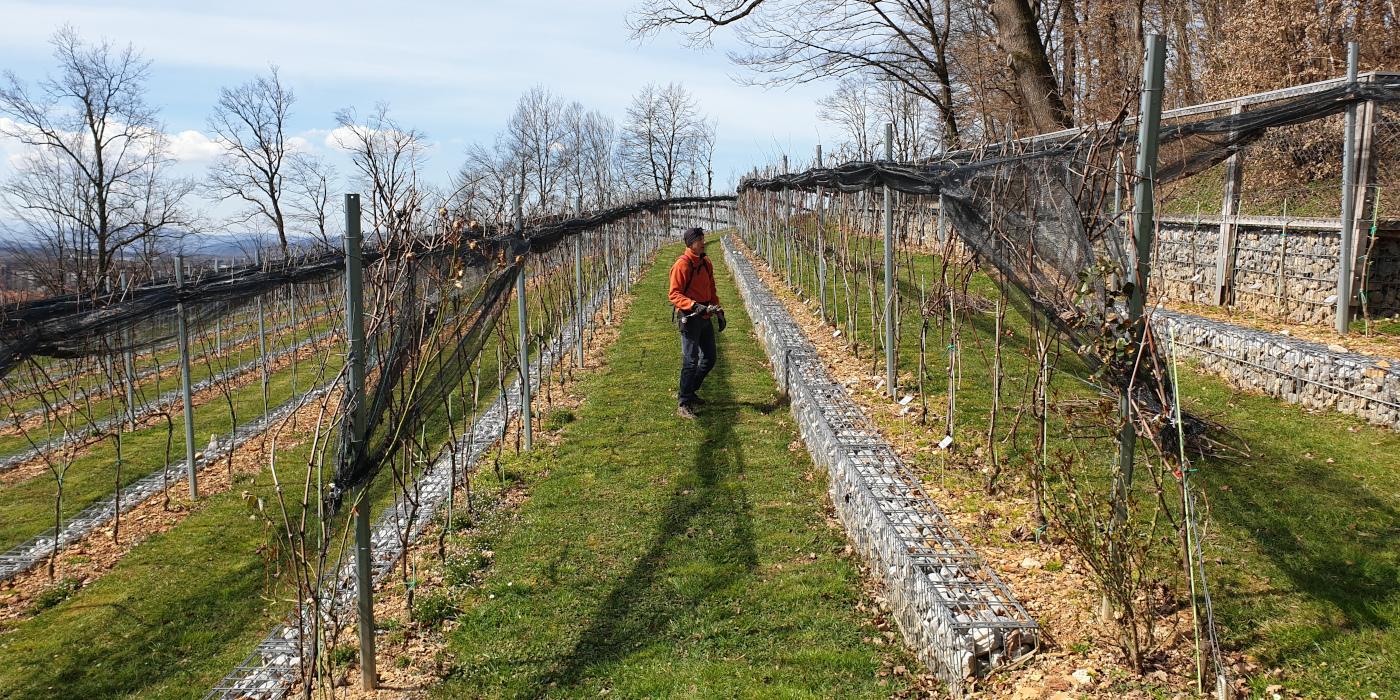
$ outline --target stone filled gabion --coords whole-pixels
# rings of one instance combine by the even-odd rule
[[[1339,237],[1338,231],[1241,224],[1236,227],[1236,241],[1231,286],[1233,293],[1232,307],[1298,323],[1329,324],[1335,318]],[[1219,223],[1213,222],[1196,224],[1161,221],[1157,231],[1158,243],[1153,262],[1152,292],[1175,301],[1210,304],[1215,302],[1217,253],[1220,239]],[[1400,239],[1383,232],[1372,241],[1366,235],[1361,238],[1356,267],[1356,305],[1360,306],[1360,293],[1365,292],[1367,310],[1373,318],[1400,313]]]
[[[1238,387],[1258,391],[1273,397],[1314,409],[1334,410],[1360,417],[1374,424],[1400,430],[1400,361],[1347,352],[1343,349],[1183,313],[1157,309],[1153,314],[1154,330],[1163,341],[1174,335],[1176,352]]]
[[[920,480],[878,433],[840,384],[830,376],[813,346],[785,308],[758,277],[746,256],[724,238],[725,257],[779,382],[790,397],[791,407],[804,441],[816,462],[828,467],[830,498],[856,550],[886,585],[887,596],[904,639],[926,665],[958,695],[968,679],[1033,652],[1037,648],[1039,628],[992,570],[987,567],[922,489]]]

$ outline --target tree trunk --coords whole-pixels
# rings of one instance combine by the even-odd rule
[[[1061,97],[1065,104],[1067,117],[1072,121],[1074,120],[1074,108],[1077,98],[1078,59],[1077,46],[1079,39],[1077,8],[1074,0],[1061,0],[1060,4],[1061,22],[1063,23],[1061,49]]]
[[[998,42],[1007,56],[1008,65],[1016,79],[1017,86],[1023,100],[1023,106],[1037,131],[1044,132],[1067,127],[1072,125],[1039,33],[1035,16],[1027,0],[991,0],[990,9],[997,28]]]

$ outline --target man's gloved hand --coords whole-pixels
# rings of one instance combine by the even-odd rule
[[[710,313],[718,310],[718,308],[710,305],[699,303],[694,303],[691,308],[691,313],[701,314]]]
[[[719,309],[717,313],[717,319],[718,331],[723,332],[727,325],[726,317],[722,309]]]

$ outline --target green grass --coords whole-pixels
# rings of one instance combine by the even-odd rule
[[[1400,315],[1382,318],[1373,318],[1368,322],[1365,318],[1353,319],[1349,327],[1351,332],[1355,334],[1369,334],[1381,336],[1400,336]]]
[[[1339,414],[1312,414],[1266,397],[1244,394],[1214,379],[1184,373],[1182,387],[1187,406],[1215,418],[1250,443],[1252,457],[1237,462],[1219,461],[1202,465],[1200,473],[1214,531],[1205,551],[1213,578],[1215,605],[1228,646],[1258,655],[1267,666],[1280,666],[1289,672],[1283,684],[1308,696],[1367,697],[1368,692],[1400,687],[1400,435]],[[1272,682],[1259,679],[1256,691]]]
[[[853,267],[873,260],[873,277],[866,278],[864,271],[850,271],[844,280],[835,263],[828,264],[828,317],[837,319],[845,340],[857,343],[854,352],[870,375],[884,377],[884,327],[871,325],[870,292],[873,284],[877,308],[883,308],[883,241],[861,237],[848,237]],[[985,313],[958,313],[959,339],[957,346],[962,375],[957,394],[955,432],[962,445],[984,444],[988,415],[992,407],[991,382],[995,322],[990,300]],[[896,285],[900,299],[896,346],[899,394],[915,396],[914,406],[918,406],[920,340],[922,321],[919,306],[920,294],[935,295],[942,268],[936,255],[900,253],[898,260]],[[1014,295],[1008,298],[1003,344],[1003,407],[1015,407],[1035,379],[1034,363],[1028,356],[1034,342],[1022,312],[1026,307],[1024,299]],[[928,438],[920,446],[935,444],[944,434],[934,428],[944,425],[946,413],[948,348],[953,342],[951,327],[937,318],[931,318],[925,339],[925,369],[923,384],[928,403]],[[1070,374],[1083,372],[1083,364],[1068,350],[1062,354],[1051,388],[1058,397],[1082,399],[1095,395]],[[818,289],[814,266],[804,260],[805,266],[796,270],[792,281],[805,291],[804,298],[817,299]],[[996,284],[984,274],[972,274],[968,287],[969,294],[991,300],[997,297]],[[1033,449],[1028,428],[1021,426],[1022,439],[1003,447],[1006,461],[1026,457]],[[1006,438],[1012,421],[1005,417],[999,422],[998,440]],[[1065,432],[1065,420],[1052,415],[1051,430],[1057,434]],[[858,318],[853,328],[846,326],[847,308],[854,304]],[[950,284],[965,272],[949,267]],[[841,245],[834,233],[827,238],[830,246]]]
[[[239,496],[242,491],[274,501],[269,477],[239,477],[231,490],[201,500],[189,517],[167,532],[156,534],[128,553],[112,570],[58,604],[0,634],[0,698],[199,697],[220,677],[245,657],[256,642],[289,608],[276,581],[270,588],[260,549],[272,536],[272,531]],[[280,452],[284,465],[306,459],[306,444]]]
[[[803,450],[788,450],[797,435],[767,369],[738,296],[716,256],[731,324],[719,341],[720,362],[700,393],[710,401],[695,423],[674,416],[679,342],[665,310],[664,285],[674,246],[636,287],[637,300],[608,356],[608,367],[584,380],[585,403],[557,446],[530,456],[529,499],[500,530],[472,534],[466,545],[495,551],[482,579],[460,575],[452,593],[462,609],[449,646],[457,671],[433,693],[437,697],[599,696],[605,690],[618,697],[888,697],[904,679],[882,687],[878,672],[893,661],[911,664],[894,648],[864,641],[879,635],[856,609],[861,585],[856,565],[840,555],[843,535],[826,525],[821,514],[824,481]]]
[[[1341,183],[1339,176],[1334,175],[1330,178],[1267,184],[1254,181],[1250,164],[1246,158],[1238,213],[1243,216],[1252,216],[1316,218],[1336,218],[1340,216]],[[1199,214],[1204,219],[1219,218],[1222,209],[1225,165],[1222,163],[1187,179],[1166,185],[1158,196],[1158,210],[1160,214],[1181,217],[1193,217]]]
[[[29,479],[0,487],[0,507],[7,515],[0,523],[0,552],[53,528],[56,483],[51,473],[46,471]],[[109,496],[115,488],[115,444],[107,439],[75,460],[65,473],[62,512],[65,520],[100,499]],[[164,467],[166,455],[167,428],[163,421],[153,426],[124,434],[122,484],[127,485]],[[195,408],[195,439],[197,451],[205,448],[210,434],[226,436],[236,424],[222,392],[217,392],[207,402]],[[233,390],[231,396],[240,423],[256,418],[262,411],[262,387],[255,370],[253,381]],[[300,391],[333,378],[339,370],[343,357],[331,352],[323,371],[317,363],[303,361],[298,380]],[[268,403],[274,407],[293,396],[291,370],[289,366],[269,376]],[[182,461],[185,453],[182,411],[176,410],[172,412],[174,434],[170,455],[171,462]],[[313,371],[321,371],[321,376],[313,380]]]
[[[66,421],[74,431],[109,418],[125,415],[125,391],[118,376],[109,386],[105,374],[84,379],[77,383],[63,381],[45,393],[54,408],[61,410],[74,407],[55,397],[70,394],[77,390],[89,389],[108,393],[91,401],[90,413],[83,413],[78,410],[69,411]],[[226,347],[224,356],[212,359],[213,343],[203,344],[191,343],[191,383],[195,384],[224,372],[254,361],[258,355],[258,343],[255,339],[236,348]],[[178,352],[171,357],[162,359],[161,369],[169,374],[163,377],[149,376],[135,383],[134,395],[138,404],[180,387]],[[336,325],[336,320],[322,319],[313,324],[298,327],[295,334],[286,332],[268,337],[268,353],[272,354],[326,331]],[[24,434],[0,435],[0,458],[27,450],[32,446]],[[41,406],[38,397],[15,402],[15,412]],[[42,442],[50,437],[43,427],[30,429],[34,442]],[[62,425],[56,422],[53,426],[55,435],[62,433]],[[77,404],[83,410],[89,410],[87,404]],[[247,376],[258,377],[256,369]],[[141,371],[142,365],[133,365],[136,371]],[[121,370],[119,363],[115,370],[119,374]]]
[[[1400,434],[1334,412],[1312,413],[1294,405],[1243,392],[1214,377],[1183,368],[1181,387],[1187,409],[1218,421],[1250,446],[1251,456],[1198,463],[1197,480],[1208,506],[1206,554],[1217,616],[1227,648],[1256,654],[1266,666],[1288,669],[1282,684],[1309,695],[1366,697],[1368,692],[1400,687]],[[974,446],[984,445],[991,400],[990,364],[991,312],[964,319],[964,328],[975,327],[987,354],[983,355],[972,336],[964,334],[957,434],[965,461]],[[1018,314],[1009,313],[1002,430],[1019,404],[1026,382],[1026,323]],[[912,392],[917,366],[917,304],[905,304],[899,358],[904,392]],[[930,405],[941,414],[946,396],[946,340],[930,335],[926,383]],[[1110,440],[1067,439],[1062,423],[1052,424],[1052,450],[1076,449],[1092,464],[1110,465],[1115,449]],[[975,494],[981,482],[977,473],[943,469],[939,457],[914,454],[912,463]],[[907,276],[933,278],[934,256],[918,255],[900,271],[900,294],[917,300],[918,289]],[[1084,398],[1090,394],[1064,374],[1055,391],[1058,399]],[[861,357],[870,358],[869,307],[862,305]],[[973,543],[1004,544],[1005,532],[967,532]],[[980,273],[972,279],[972,292],[994,297],[994,284]],[[1031,438],[1029,429],[1005,452],[1013,457],[1024,454]],[[936,442],[941,434],[941,419],[928,428],[925,443]],[[815,282],[809,271],[802,281],[815,297]],[[1257,690],[1279,681],[1259,678]],[[1061,365],[1061,371],[1077,371],[1072,360]],[[880,243],[874,240],[874,260],[881,260]],[[1161,555],[1169,561],[1176,553],[1164,549]],[[955,507],[981,507],[968,501]]]
[[[262,552],[277,541],[277,531],[250,506],[259,497],[275,509],[275,492],[267,470],[254,476],[238,476],[230,490],[201,498],[186,519],[142,542],[105,574],[29,618],[0,624],[0,698],[199,698],[246,656],[260,639],[290,611],[293,588],[288,579],[275,577]],[[291,436],[284,434],[279,442],[278,462],[283,484],[297,484],[287,492],[299,491],[309,454],[310,444],[288,445]],[[482,406],[497,397],[495,351],[489,346],[481,356]],[[370,499],[376,514],[394,498],[394,481],[383,474],[370,487]],[[332,523],[338,543],[330,547],[330,562],[336,562],[343,517]],[[342,661],[354,657],[354,648],[342,646],[333,652]],[[445,435],[446,427],[433,424],[428,435]],[[309,373],[303,364],[299,387],[306,388]],[[314,512],[307,527],[317,529]]]
[[[277,539],[277,527],[268,524],[250,505],[260,496],[271,510],[277,507],[270,473],[265,470],[256,476],[239,476],[230,490],[201,499],[187,518],[169,531],[154,535],[137,546],[110,571],[59,604],[0,632],[0,698],[90,698],[95,697],[198,698],[241,661],[273,626],[281,622],[290,609],[291,582],[275,576],[262,551]],[[284,433],[277,453],[283,482],[290,483],[289,496],[297,499],[310,451],[309,440],[293,446],[285,444],[294,437]],[[393,499],[393,480],[384,476],[371,485],[370,499],[376,514]],[[337,543],[331,547],[330,562],[336,562],[344,514],[332,523]],[[483,403],[493,400],[496,392],[487,385],[482,392]],[[494,356],[482,372],[494,376]],[[314,511],[307,528],[316,529]],[[292,519],[301,513],[293,502]]]

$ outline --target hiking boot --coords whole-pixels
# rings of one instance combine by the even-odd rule
[[[678,408],[677,414],[681,419],[693,420],[697,418],[696,415],[689,404],[681,404]]]

